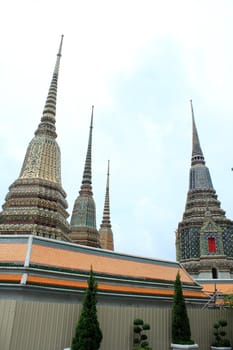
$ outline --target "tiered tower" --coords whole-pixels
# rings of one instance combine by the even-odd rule
[[[66,194],[63,189],[61,183],[61,171],[60,150],[56,140],[57,135],[55,125],[56,119],[56,110],[57,84],[61,55],[63,36],[62,36],[50,87],[40,123],[31,142],[28,147],[19,178],[10,186],[2,212],[0,214],[0,234],[30,234],[64,240],[68,240],[69,225],[67,221],[68,214],[66,210],[67,209]]]
[[[233,222],[225,217],[225,213],[221,208],[215,191],[213,187],[209,170],[206,166],[199,140],[194,118],[193,106],[191,101],[192,120],[193,130],[192,153],[191,166],[189,178],[189,188],[187,196],[185,211],[183,215],[183,220],[179,223],[176,235],[176,246],[177,260],[181,262],[189,273],[195,278],[199,279],[206,278],[233,278]]]
[[[77,243],[83,245],[95,247],[100,247],[100,242],[98,230],[96,228],[96,210],[95,203],[93,198],[92,185],[92,140],[93,118],[93,113],[94,107],[92,106],[91,120],[88,145],[85,164],[84,169],[82,182],[80,192],[79,190],[79,195],[75,201],[72,214],[71,221],[71,232],[69,236],[73,243]]]
[[[106,186],[105,201],[104,206],[102,223],[101,223],[99,231],[101,248],[114,251],[114,249],[113,234],[111,226],[110,215],[110,209],[109,190],[109,166],[110,162],[108,160],[107,180]]]

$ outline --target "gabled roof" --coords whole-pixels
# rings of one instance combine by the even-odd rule
[[[202,292],[202,287],[189,276],[189,275],[178,262],[146,258],[113,252],[101,249],[82,246],[76,244],[43,238],[36,236],[0,236],[0,285],[11,286],[19,285],[25,288],[38,287],[49,290],[78,292],[85,290],[87,278],[91,265],[97,280],[99,293],[110,295],[127,296],[145,298],[161,299],[165,301],[172,300],[173,296],[173,285],[177,272],[180,271],[184,295],[187,300],[195,302],[206,302],[208,298],[206,294]]]

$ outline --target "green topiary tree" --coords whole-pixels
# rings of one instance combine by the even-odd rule
[[[187,313],[185,301],[183,296],[181,280],[180,279],[180,274],[178,271],[174,285],[174,297],[172,313],[172,342],[175,344],[194,344],[194,341],[191,340],[191,333],[188,315]]]
[[[149,330],[150,330],[150,325],[145,323],[144,322],[142,319],[135,319],[134,322],[134,339],[133,341],[135,350],[141,350],[139,349],[146,350],[151,350],[151,349],[147,340],[148,338],[144,331]]]
[[[219,320],[218,322],[214,324],[214,331],[213,333],[215,337],[215,341],[212,344],[212,346],[217,347],[230,347],[230,340],[226,338],[225,339],[226,333],[225,328],[227,325],[228,324],[226,320]]]
[[[102,339],[102,334],[97,317],[97,310],[96,305],[97,301],[96,298],[97,288],[97,284],[94,277],[93,271],[91,266],[90,275],[88,281],[88,287],[84,297],[82,309],[80,317],[76,327],[75,335],[72,341],[71,350],[98,350]]]

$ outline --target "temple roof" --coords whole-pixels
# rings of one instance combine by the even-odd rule
[[[215,292],[219,293],[221,295],[232,295],[233,293],[233,279],[207,279],[205,280],[199,280],[199,283],[203,286],[203,290],[207,293],[212,294]]]
[[[175,262],[134,256],[95,248],[86,247],[66,242],[61,242],[33,236],[0,236],[0,285],[20,285],[25,287],[42,287],[49,290],[76,291],[84,290],[87,287],[86,282],[91,266],[97,279],[99,292],[109,295],[128,295],[140,297],[162,298],[164,300],[172,300],[174,287],[173,286],[177,272],[180,271],[181,279],[183,284],[184,296],[189,300],[201,302],[206,302],[207,296],[203,293],[199,284],[194,281],[182,267],[179,263]]]

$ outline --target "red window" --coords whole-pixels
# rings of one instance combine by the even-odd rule
[[[211,253],[215,253],[216,251],[216,242],[214,237],[209,237],[208,240],[208,252]]]

